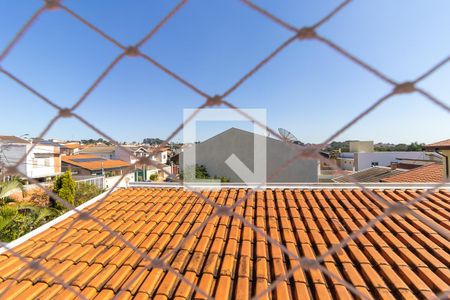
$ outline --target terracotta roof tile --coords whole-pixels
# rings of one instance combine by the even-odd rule
[[[247,299],[263,291],[279,276],[284,275],[299,262],[236,218],[225,216],[213,218],[202,228],[202,222],[212,213],[213,208],[191,192],[170,188],[138,188],[117,190],[93,213],[150,258],[158,258],[177,248],[177,253],[164,257],[171,268],[198,286],[201,290],[218,299],[236,298]],[[342,278],[355,286],[357,290],[371,298],[383,299],[406,298],[430,298],[450,287],[450,241],[414,216],[392,215],[331,256],[325,257],[321,265],[338,277],[332,279],[317,269],[295,271],[290,279],[280,281],[278,287],[262,298],[292,298],[349,299],[353,294],[336,278]],[[82,220],[75,214],[13,249],[31,261],[36,259],[88,299],[107,299],[116,297],[120,299],[177,299],[204,298],[173,272],[151,267],[148,260],[90,220]],[[357,190],[326,190],[272,190],[260,191],[234,210],[288,249],[292,253],[314,259],[386,210],[386,204],[370,194]],[[73,299],[75,295],[42,270],[32,270],[8,251],[0,255],[0,290],[6,290],[5,295],[19,299],[56,298]],[[450,227],[450,193],[446,190],[434,192],[414,207],[414,213],[449,230]],[[424,193],[419,190],[373,190],[376,195],[391,203],[408,201]],[[203,191],[204,195],[222,205],[231,205],[240,197],[245,196],[246,190],[223,189],[219,192]],[[196,235],[186,240],[186,235],[200,227]]]
[[[80,167],[84,169],[91,170],[97,170],[106,169],[104,170],[119,168],[123,168],[128,167],[131,165],[125,161],[119,160],[107,159],[103,159],[94,155],[82,154],[77,155],[67,156],[62,156],[61,159],[62,162],[68,164]],[[86,161],[91,160],[93,161]]]
[[[433,150],[438,149],[450,149],[450,139],[445,139],[447,140],[444,140],[430,144],[424,146],[425,149]]]
[[[435,163],[419,167],[400,174],[385,178],[380,181],[385,182],[427,182],[425,183],[432,182],[440,182],[444,181],[444,168],[442,164]]]

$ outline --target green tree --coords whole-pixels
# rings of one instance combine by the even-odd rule
[[[53,192],[66,201],[71,204],[75,206],[75,194],[76,184],[72,177],[71,171],[67,170],[65,173],[55,178]],[[57,203],[57,199],[51,199],[50,202],[52,207],[56,208],[60,208],[61,204]]]
[[[417,142],[413,142],[409,145],[408,146],[408,151],[422,151],[424,145],[422,142],[422,144]]]

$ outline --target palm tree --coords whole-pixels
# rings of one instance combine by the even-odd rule
[[[16,179],[6,182],[0,184],[0,239],[4,242],[8,242],[15,239],[40,226],[63,213],[55,208],[38,206],[33,203],[17,202],[9,196],[15,191],[19,190],[24,193],[23,183]]]
[[[20,190],[23,195],[24,191],[24,187],[22,182],[16,179],[13,180],[0,183],[0,205],[3,205],[10,202],[14,201],[9,197],[14,191],[18,189]]]
[[[26,203],[17,205],[18,212],[27,215],[31,217],[31,221],[30,224],[33,229],[38,227],[44,223],[60,215],[61,211],[57,209],[50,207],[43,207],[37,206],[31,203]]]

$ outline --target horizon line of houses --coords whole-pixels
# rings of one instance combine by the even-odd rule
[[[89,176],[96,177],[100,176],[107,177],[119,176],[129,174],[129,180],[136,181],[166,180],[169,175],[177,175],[183,168],[183,156],[194,149],[196,153],[196,164],[205,166],[210,176],[225,177],[232,182],[242,182],[241,178],[226,164],[226,160],[233,154],[237,155],[248,168],[253,168],[253,140],[256,134],[235,128],[231,128],[195,145],[184,145],[177,151],[168,147],[160,149],[154,154],[150,145],[112,145],[98,144],[84,145],[79,142],[69,142],[65,143],[53,140],[30,141],[16,136],[0,136],[0,180],[3,181],[13,174],[6,174],[5,167],[15,165],[26,152],[26,159],[18,166],[19,172],[39,181],[48,181],[69,169],[71,170],[75,178],[86,180]],[[450,139],[423,146],[423,151],[374,151],[374,141],[350,141],[349,153],[337,151],[331,152],[321,151],[320,154],[333,162],[344,171],[336,172],[331,166],[316,159],[297,159],[282,172],[273,178],[268,178],[267,182],[275,183],[342,182],[354,181],[363,182],[437,182],[448,180],[449,174]],[[288,145],[288,142],[267,137],[266,150],[266,169],[267,175],[271,174],[282,162],[294,156],[299,145]],[[140,158],[149,158],[149,164],[138,163]],[[34,148],[30,150],[34,143]]]
[[[148,181],[152,178],[165,179],[172,171],[172,167],[168,164],[169,148],[160,149],[157,154],[152,154],[151,147],[128,145],[115,146],[103,145],[85,145],[75,142],[61,143],[50,140],[30,141],[19,137],[0,135],[0,181],[4,181],[16,175],[20,175],[24,179],[31,178],[40,182],[48,181],[70,169],[75,179],[85,180],[90,177],[94,178],[99,176],[108,177],[119,176],[123,174],[130,174],[129,178],[133,181]],[[17,166],[19,174],[7,174],[6,169],[17,164],[25,154],[25,159]],[[141,157],[149,157],[150,165],[136,164],[133,169],[129,168]],[[125,152],[124,147],[130,150]]]

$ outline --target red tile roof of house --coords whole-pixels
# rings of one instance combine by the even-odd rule
[[[109,145],[111,146],[105,145],[85,145],[85,147],[79,152],[82,153],[87,153],[85,154],[94,153],[114,153],[116,146],[114,145]]]
[[[130,164],[124,161],[118,160],[107,159],[103,159],[97,156],[93,155],[83,154],[78,154],[80,155],[64,156],[61,157],[62,162],[89,170],[94,170],[123,168],[131,166]],[[94,158],[98,158],[98,161],[84,162],[78,162],[74,159],[92,159]]]
[[[150,262],[94,221],[76,213],[12,249],[29,262],[39,262],[88,299],[110,299],[116,296],[122,299],[179,299],[204,298],[171,271],[176,272],[216,299],[247,299],[265,290],[273,282],[298,265],[298,260],[288,256],[277,246],[235,217],[225,215],[208,219],[215,209],[189,190],[171,188],[131,188],[117,190],[105,200],[90,204],[84,211],[97,218],[150,258],[158,258],[169,253],[165,260],[173,271],[149,266]],[[416,217],[421,217],[446,230],[450,229],[450,190],[433,191],[423,202],[416,203],[413,209],[416,215],[392,215],[331,256],[326,256],[321,266],[338,277],[332,278],[319,269],[297,269],[289,279],[281,278],[277,287],[270,293],[272,299],[351,299],[352,294],[337,278],[346,280],[359,291],[370,298],[382,299],[415,298],[430,299],[450,288],[450,241]],[[235,212],[299,256],[314,259],[384,212],[388,206],[384,201],[358,189],[269,189],[258,192],[236,208]],[[0,255],[0,292],[4,298],[31,299],[55,298],[72,299],[75,295],[54,278],[38,269],[32,269],[8,251]],[[218,204],[230,206],[248,193],[243,189],[222,189],[217,191],[203,190],[202,194]],[[389,203],[404,203],[418,197],[423,190],[372,190],[375,194]],[[184,239],[195,230],[199,230],[193,237]]]
[[[403,173],[392,176],[381,180],[383,182],[399,182],[397,183],[406,182],[421,182],[425,183],[440,182],[444,181],[444,165],[436,163],[431,164],[427,165],[416,168]]]
[[[343,176],[341,176],[331,179],[335,182],[378,182],[382,181],[382,179],[406,172],[406,170],[400,169],[393,169],[390,167],[379,166],[375,166]]]
[[[8,136],[0,135],[0,141],[10,143],[23,143],[28,144],[31,143],[26,140],[19,137],[13,136]]]
[[[62,147],[69,149],[77,149],[77,148],[79,149],[81,145],[78,143],[66,143],[61,145],[64,146]]]
[[[445,140],[430,144],[424,146],[425,149],[433,150],[436,149],[450,149],[450,139],[447,139]]]

